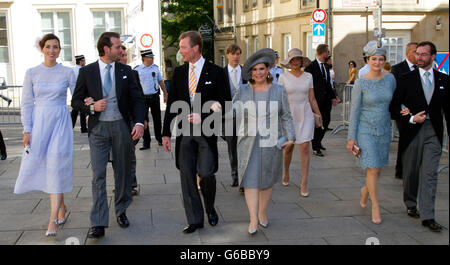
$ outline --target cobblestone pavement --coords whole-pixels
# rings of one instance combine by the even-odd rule
[[[310,197],[302,198],[299,193],[300,173],[299,151],[296,147],[290,172],[291,184],[287,187],[276,184],[268,210],[269,228],[260,229],[256,236],[249,237],[247,231],[249,217],[244,198],[237,189],[229,186],[231,179],[226,143],[219,139],[219,168],[217,179],[216,209],[219,215],[219,224],[215,227],[210,227],[205,216],[205,228],[188,235],[181,233],[186,222],[182,201],[179,174],[174,165],[174,152],[166,153],[153,139],[151,149],[143,151],[137,150],[137,173],[140,192],[127,211],[131,226],[122,230],[115,221],[114,206],[110,208],[110,225],[104,238],[97,240],[86,239],[90,225],[89,212],[92,204],[90,156],[87,135],[79,132],[79,126],[74,129],[74,190],[65,196],[69,214],[66,224],[62,226],[56,238],[44,237],[49,217],[49,196],[41,192],[32,192],[21,195],[12,194],[19,169],[22,151],[21,142],[21,125],[9,126],[4,125],[0,127],[6,140],[8,159],[0,162],[0,244],[66,244],[67,239],[84,244],[253,244],[287,244],[304,245],[348,244],[363,245],[369,237],[377,237],[381,244],[392,245],[449,244],[449,232],[435,233],[420,225],[420,221],[407,216],[402,200],[402,181],[393,177],[397,143],[392,143],[389,166],[382,170],[379,185],[379,193],[383,223],[377,226],[370,221],[370,207],[363,209],[359,206],[360,189],[365,181],[364,172],[356,166],[351,155],[345,151],[346,131],[333,135],[328,132],[324,140],[325,157],[312,157],[309,180]],[[436,200],[436,220],[448,229],[449,223],[449,170],[440,172]],[[107,188],[110,207],[112,199],[113,171],[109,164],[107,172]],[[331,127],[335,127],[340,116],[339,108],[333,111]],[[441,164],[448,163],[448,153],[441,158]]]

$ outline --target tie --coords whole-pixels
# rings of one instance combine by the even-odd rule
[[[238,86],[237,75],[237,69],[235,68],[233,69],[232,70],[232,81],[234,86],[234,90],[232,91],[235,91]]]
[[[195,66],[193,65],[191,65],[191,69],[189,77],[189,92],[191,97],[193,97],[196,91],[197,86],[195,72],[194,73]]]
[[[431,81],[429,77],[431,73],[430,72],[426,72],[424,73],[426,81],[425,83],[427,87],[426,88],[426,96],[427,102],[429,105],[432,96],[433,90],[433,86]]]
[[[112,87],[112,82],[110,72],[110,68],[111,70],[112,65],[108,64],[106,66],[106,72],[104,80],[103,88],[105,96],[108,97],[109,94]]]
[[[327,80],[327,76],[325,68],[323,63],[321,63],[321,69],[323,76],[325,80],[326,82]]]
[[[417,69],[417,65],[413,65],[412,68],[413,66],[413,70],[412,71]]]

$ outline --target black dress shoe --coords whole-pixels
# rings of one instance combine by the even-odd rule
[[[187,234],[192,233],[196,231],[196,229],[201,228],[203,228],[203,224],[191,224],[183,229],[183,233]]]
[[[313,150],[313,154],[317,156],[322,157],[324,156],[322,152],[319,150],[321,149],[317,150]]]
[[[416,207],[410,207],[408,208],[407,209],[407,214],[411,217],[416,218],[420,218],[420,214],[417,209]]]
[[[398,179],[403,179],[402,175],[400,174],[395,174],[395,178]]]
[[[88,133],[88,130],[86,129],[81,129],[81,133]]]
[[[129,222],[127,217],[125,213],[123,213],[117,217],[117,223],[118,223],[120,227],[125,228],[129,226]]]
[[[218,222],[219,218],[215,210],[214,208],[211,212],[207,214],[209,224],[212,226],[216,226]]]
[[[88,236],[88,238],[98,238],[103,237],[105,233],[104,228],[103,226],[93,226],[95,227],[91,227]]]
[[[233,179],[232,183],[229,185],[232,187],[236,187],[240,184],[238,184],[238,179]]]
[[[326,148],[321,145],[320,145],[319,149],[322,150],[324,150],[325,152]]]
[[[7,154],[5,153],[6,154],[1,154],[1,155],[0,159],[3,160],[5,160],[7,158]]]
[[[422,225],[429,228],[431,231],[436,232],[441,232],[443,229],[444,228],[433,219],[428,219],[430,220],[424,220],[422,221]]]
[[[150,146],[144,146],[140,148],[138,149],[140,150],[145,150],[150,149]]]

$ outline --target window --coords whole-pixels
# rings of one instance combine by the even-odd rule
[[[259,40],[257,36],[255,36],[254,39],[254,50],[255,52],[259,50]]]
[[[219,23],[223,23],[224,18],[223,5],[223,0],[218,0],[217,5],[217,11],[218,21]]]
[[[243,4],[245,12],[246,11],[248,11],[250,6],[249,1],[251,0],[243,0]]]
[[[263,4],[266,5],[270,5],[271,4],[271,0],[263,0]]]
[[[291,48],[291,35],[289,34],[284,34],[283,37],[283,42],[284,40],[283,47],[283,54],[286,59],[288,57],[288,53]]]
[[[382,46],[387,50],[387,54],[386,58],[388,62],[389,62],[393,65],[398,63],[402,61],[403,60],[404,52],[404,46],[406,46],[406,42],[405,44],[403,38],[399,37],[387,37],[383,39],[383,44]]]
[[[272,36],[266,36],[265,38],[266,48],[272,48]]]
[[[60,39],[61,49],[60,58],[64,61],[72,61],[72,41],[70,17],[70,12],[41,12],[41,25],[42,35],[46,34],[51,33],[55,34]]]
[[[253,8],[257,7],[257,0],[253,0],[252,7],[255,7]]]
[[[227,14],[229,21],[232,21],[233,17],[233,0],[227,0]]]
[[[116,32],[122,35],[122,16],[121,11],[93,11],[94,27],[94,40],[95,46],[98,39],[102,33],[107,31],[110,32]]]
[[[9,63],[8,44],[7,18],[5,13],[0,13],[0,63]]]
[[[312,33],[305,33],[306,35],[306,44],[307,56],[311,61],[315,59],[315,50],[312,46]]]
[[[302,6],[313,6],[316,2],[316,0],[302,0]]]

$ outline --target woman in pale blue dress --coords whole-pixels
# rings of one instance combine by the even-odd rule
[[[50,201],[51,207],[50,220],[46,236],[56,236],[58,225],[65,222],[66,209],[63,194],[72,191],[73,181],[73,138],[72,123],[66,102],[67,89],[69,88],[73,91],[76,82],[73,70],[55,62],[61,50],[59,39],[54,34],[46,34],[39,43],[44,57],[44,62],[38,66],[28,69],[25,76],[22,95],[21,118],[24,129],[23,144],[26,151],[23,152],[19,175],[16,182],[14,193],[19,194],[35,190],[43,191],[50,194]]]
[[[352,152],[354,146],[360,147],[361,152],[360,156],[357,160],[358,165],[366,170],[366,184],[361,190],[361,199],[360,204],[363,208],[367,207],[367,202],[369,195],[372,203],[372,222],[379,225],[381,222],[380,210],[378,198],[378,178],[382,168],[388,164],[389,149],[390,143],[390,120],[389,105],[396,86],[396,82],[393,75],[382,71],[386,60],[386,50],[383,48],[378,48],[376,42],[369,42],[364,48],[364,52],[368,57],[369,73],[356,81],[352,91],[350,125],[348,133],[347,151]]]

